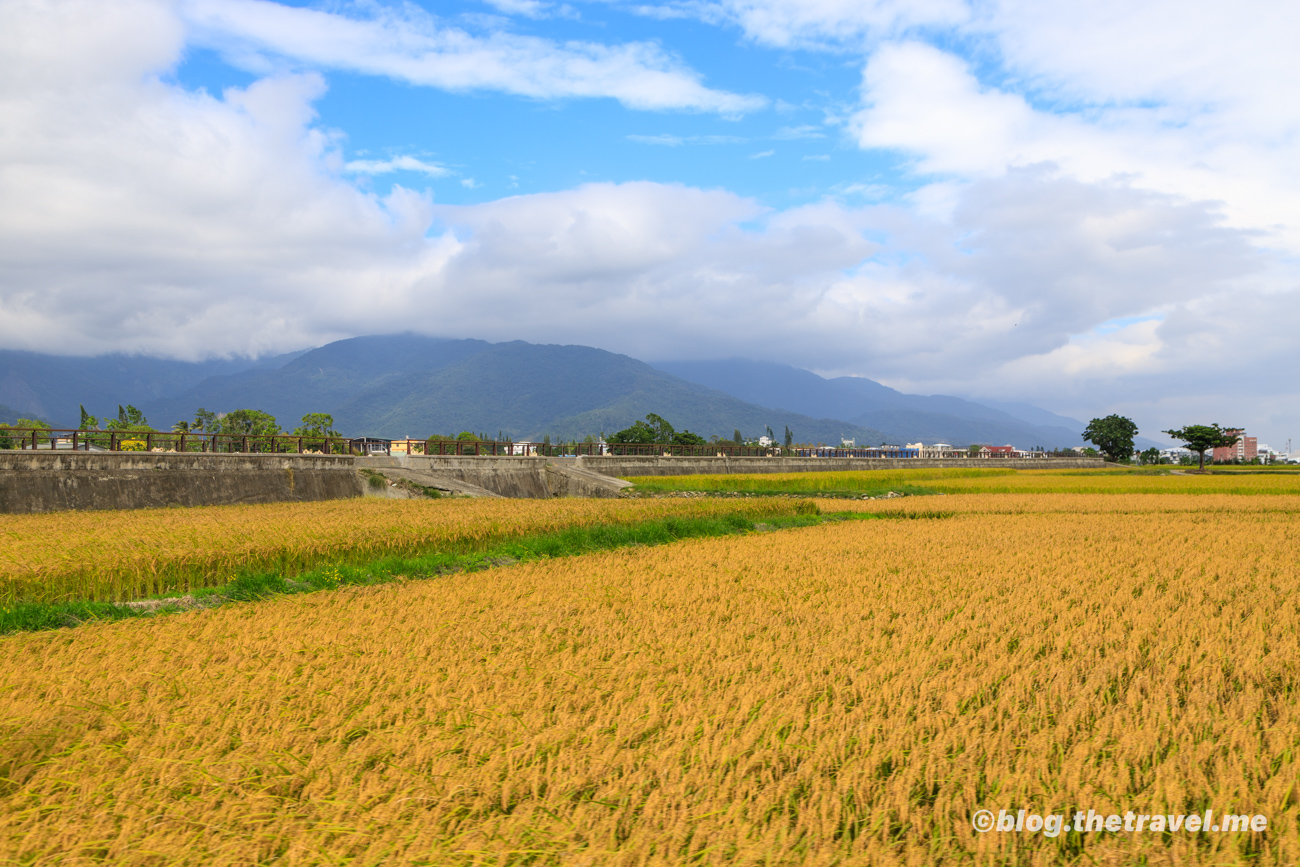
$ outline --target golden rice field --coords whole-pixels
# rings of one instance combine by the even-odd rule
[[[428,580],[299,596],[162,618],[0,638],[0,863],[32,865],[515,865],[1288,865],[1300,863],[1300,525],[1292,496],[1018,494],[858,501],[853,508],[920,513],[940,505],[948,518],[852,522],[565,558]],[[976,810],[1265,814],[1267,833],[975,833]]]
[[[942,493],[1224,494],[1249,495],[1300,495],[1300,471],[1190,473],[1173,468],[1176,472],[1138,471],[1115,469],[1089,470],[958,469],[873,470],[852,472],[740,474],[628,477],[640,489],[668,491],[842,492],[887,490],[890,486],[920,488]]]
[[[96,512],[66,512],[5,516],[0,526],[0,604],[14,601],[125,600],[222,584],[242,569],[276,569],[291,573],[324,562],[430,550],[476,551],[503,539],[600,524],[628,524],[670,516],[700,517],[733,514],[788,514],[793,510],[790,501],[656,500],[360,500]]]

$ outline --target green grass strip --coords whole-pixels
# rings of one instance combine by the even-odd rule
[[[939,492],[934,489],[910,484],[891,484],[872,486],[835,488],[761,487],[746,479],[732,487],[721,485],[712,485],[693,488],[687,484],[677,483],[657,484],[653,482],[638,482],[631,490],[635,493],[698,493],[716,496],[751,497],[810,497],[832,499],[849,499],[880,498],[891,492],[913,496],[933,495]]]
[[[335,563],[290,576],[278,571],[246,572],[225,585],[198,590],[184,596],[174,595],[152,598],[158,605],[150,610],[106,602],[15,603],[0,609],[0,635],[72,627],[87,623],[139,618],[230,602],[248,602],[285,595],[323,591],[346,586],[369,586],[405,579],[425,578],[516,563],[571,556],[634,546],[656,546],[685,539],[723,536],[763,530],[781,530],[849,520],[948,516],[944,513],[907,514],[841,513],[816,514],[811,502],[802,514],[766,517],[758,523],[740,515],[712,518],[671,517],[629,525],[607,525],[577,528],[502,542],[482,552],[468,553],[433,552],[425,554],[381,557],[364,563]]]

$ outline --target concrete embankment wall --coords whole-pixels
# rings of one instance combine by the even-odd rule
[[[825,458],[750,457],[651,457],[585,456],[574,459],[580,467],[606,475],[618,477],[703,474],[820,472],[845,471],[968,468],[981,469],[1100,469],[1106,466],[1103,458],[1001,459],[941,459]]]
[[[80,509],[128,509],[156,507],[327,500],[363,496],[364,486],[351,457],[296,455],[197,455],[131,452],[126,453],[12,451],[0,453],[0,513],[22,513]]]
[[[1020,460],[936,460],[784,458],[581,457],[577,458],[417,456],[228,455],[124,452],[0,451],[0,513],[45,512],[72,509],[117,509],[327,500],[364,496],[422,496],[418,488],[471,495],[519,498],[582,497],[614,497],[628,484],[616,477],[724,473],[758,473],[921,468],[1101,468],[1101,459]],[[382,474],[395,485],[371,484],[372,475]]]
[[[510,498],[547,498],[559,496],[600,497],[614,496],[629,484],[584,467],[572,458],[461,456],[413,456],[375,457],[359,459],[359,465],[380,472],[386,472],[447,490],[455,490],[455,481]]]
[[[518,498],[547,498],[559,496],[614,497],[627,483],[564,462],[534,457],[366,457],[311,455],[231,455],[123,452],[25,451],[0,451],[0,513],[31,513],[74,509],[97,510],[328,500],[366,496],[395,497],[422,496],[414,486],[447,493]],[[374,474],[382,475],[396,485],[371,484]]]

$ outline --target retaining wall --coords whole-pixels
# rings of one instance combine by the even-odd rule
[[[617,477],[729,473],[756,473],[933,468],[1098,468],[1106,466],[1101,459],[959,460],[738,457],[588,457],[550,458],[528,457],[420,456],[230,455],[127,452],[20,451],[0,451],[0,513],[44,512],[71,509],[121,509],[324,500],[376,495],[404,496],[402,489],[371,488],[362,470],[376,471],[432,488],[476,495],[534,499],[560,496],[613,497],[628,484]]]
[[[0,513],[24,513],[79,509],[116,509],[326,500],[363,496],[364,490],[352,457],[297,455],[197,455],[131,452],[112,453],[0,451]]]

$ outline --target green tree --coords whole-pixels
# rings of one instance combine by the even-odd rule
[[[107,430],[114,431],[129,431],[152,432],[153,428],[149,426],[147,419],[140,410],[129,404],[125,408],[120,405],[117,419],[111,420],[106,425]]]
[[[738,446],[743,444],[743,438],[741,433],[739,429],[735,429],[733,439],[734,443]]]
[[[1199,457],[1199,469],[1204,470],[1204,452],[1217,448],[1223,448],[1235,445],[1242,431],[1238,428],[1222,428],[1217,423],[1209,425],[1190,425],[1183,428],[1161,431],[1177,440],[1182,441],[1189,450],[1197,452]]]
[[[219,432],[223,434],[237,436],[267,436],[279,434],[281,430],[274,416],[262,411],[247,409],[240,409],[226,414],[220,419]]]
[[[644,421],[637,421],[630,427],[616,433],[608,441],[613,443],[643,443],[666,444],[672,443],[677,432],[670,423],[657,414],[651,413],[646,416]]]
[[[1144,465],[1155,465],[1159,464],[1161,459],[1159,449],[1152,447],[1142,452],[1139,456],[1140,463]]]
[[[337,437],[341,435],[333,427],[334,421],[331,414],[323,413],[309,413],[302,416],[300,425],[293,431],[294,435],[320,437]]]
[[[666,444],[671,443],[676,432],[673,426],[663,418],[657,414],[651,413],[646,416],[646,421],[652,430],[653,438],[648,441],[659,444]]]
[[[784,443],[785,447],[792,447],[794,438],[792,431],[787,425],[784,432]]]
[[[457,435],[456,440],[461,441],[478,441],[479,437],[468,431],[462,431]]]
[[[1138,427],[1131,419],[1115,414],[1102,418],[1093,418],[1083,433],[1084,439],[1092,443],[1113,462],[1128,462],[1131,458],[1134,447],[1133,438],[1138,432]]]
[[[30,441],[31,429],[46,430],[52,429],[49,424],[36,419],[18,418],[12,426],[6,423],[0,423],[0,449],[12,449],[19,448],[22,441]],[[24,430],[22,434],[12,434],[11,431]]]
[[[79,430],[98,430],[99,420],[96,416],[91,415],[85,410],[84,405],[79,405],[80,413],[80,419]]]
[[[189,428],[190,432],[199,432],[216,433],[220,431],[220,423],[216,413],[200,407],[195,414],[195,419]]]
[[[688,430],[683,430],[674,434],[672,440],[673,444],[690,446],[697,445],[706,445],[707,443],[703,437]]]
[[[302,444],[304,448],[320,451],[324,453],[331,453],[334,447],[324,438],[341,436],[334,428],[332,415],[324,413],[309,413],[302,416],[300,425],[294,430],[293,434],[302,437],[312,437],[312,440],[304,440]]]
[[[653,443],[655,432],[646,422],[638,420],[629,427],[619,431],[610,436],[609,443]]]

